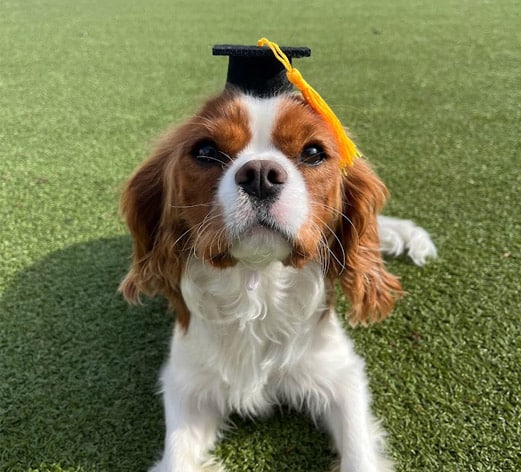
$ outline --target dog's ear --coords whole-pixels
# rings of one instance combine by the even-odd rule
[[[385,186],[363,159],[357,159],[352,167],[348,168],[342,182],[342,215],[338,223],[336,234],[331,246],[333,255],[328,274],[330,278],[339,280],[342,289],[351,302],[351,311],[349,321],[353,324],[369,324],[385,318],[393,308],[395,300],[402,295],[399,279],[387,272],[381,255],[377,230],[377,216],[387,197],[387,190]]]
[[[119,288],[126,300],[137,304],[141,293],[152,296],[160,294],[165,296],[177,313],[177,321],[186,328],[188,324],[188,312],[179,291],[179,282],[183,264],[177,242],[180,230],[164,208],[165,199],[167,191],[167,177],[168,167],[174,153],[173,134],[163,138],[153,153],[134,173],[127,183],[121,196],[120,209],[130,231],[133,241],[132,265],[127,275],[121,283]]]

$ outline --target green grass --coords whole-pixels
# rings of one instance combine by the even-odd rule
[[[298,66],[354,132],[360,147],[372,160],[393,194],[387,212],[413,219],[430,230],[438,246],[440,259],[421,270],[401,260],[389,263],[409,293],[385,324],[350,332],[367,361],[376,410],[389,433],[389,446],[399,471],[521,471],[521,302],[519,277],[521,264],[521,85],[521,8],[517,0],[441,0],[434,2],[415,0],[355,0],[235,2],[99,0],[2,0],[0,24],[0,471],[47,472],[141,471],[151,464],[162,447],[163,419],[155,381],[167,349],[171,320],[161,300],[150,300],[141,308],[128,308],[115,290],[129,262],[130,240],[116,210],[122,182],[146,154],[150,141],[170,123],[186,117],[208,94],[221,90],[225,73],[225,59],[210,57],[213,43],[253,43],[263,35],[282,44],[311,46],[314,55]],[[231,471],[323,472],[330,458],[327,439],[304,417],[285,411],[268,420],[241,421],[217,450]]]

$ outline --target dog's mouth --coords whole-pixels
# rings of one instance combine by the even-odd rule
[[[249,226],[245,228],[243,232],[243,236],[250,236],[256,232],[269,232],[273,233],[278,234],[282,237],[288,240],[289,244],[293,238],[292,236],[284,225],[279,223],[269,216],[265,216],[261,214],[258,214],[256,220],[252,221]]]
[[[283,261],[288,257],[292,250],[292,239],[285,229],[276,224],[275,222],[259,218],[247,226],[233,240],[230,253],[235,259],[249,264],[258,265],[265,265],[274,261]]]

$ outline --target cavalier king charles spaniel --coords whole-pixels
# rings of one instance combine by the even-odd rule
[[[370,396],[364,367],[335,312],[335,287],[337,282],[350,303],[349,322],[364,325],[384,319],[403,292],[398,279],[387,271],[381,253],[396,255],[407,253],[418,266],[437,252],[427,233],[409,221],[377,216],[387,196],[386,188],[363,158],[342,173],[338,148],[328,126],[297,93],[262,99],[230,89],[207,102],[196,115],[161,139],[151,157],[138,168],[124,189],[121,208],[133,238],[133,263],[120,288],[128,302],[138,302],[140,293],[166,296],[177,315],[168,361],[162,370],[161,381],[166,421],[166,432],[163,457],[150,471],[157,472],[195,472],[225,470],[210,454],[232,411],[245,416],[264,415],[281,403],[306,412],[331,434],[339,459],[336,469],[342,472],[379,472],[392,470],[392,464],[385,454],[382,431],[370,412]]]

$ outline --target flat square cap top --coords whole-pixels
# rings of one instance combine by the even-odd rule
[[[293,87],[287,78],[285,68],[268,47],[232,45],[214,45],[212,53],[216,56],[228,56],[229,59],[226,88],[237,88],[248,94],[260,97],[268,97],[293,91]],[[280,47],[290,61],[294,58],[302,58],[311,56],[311,50],[306,47]]]

